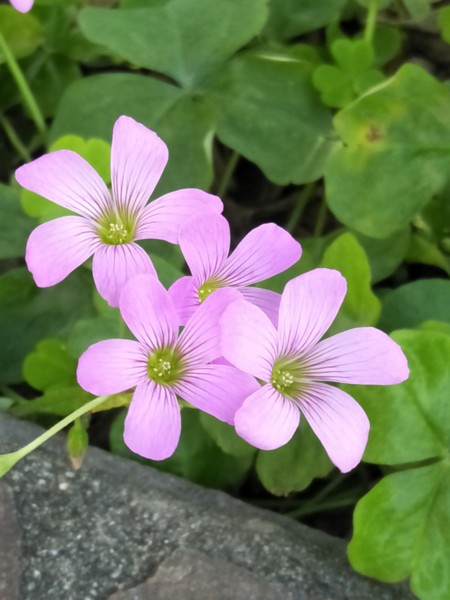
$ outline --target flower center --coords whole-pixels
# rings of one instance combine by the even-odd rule
[[[123,212],[116,211],[106,215],[102,218],[98,224],[98,234],[103,243],[111,245],[117,245],[130,243],[134,239],[135,229],[134,217]]]
[[[184,368],[181,358],[173,348],[163,348],[154,351],[148,358],[147,370],[150,379],[161,385],[171,385],[177,382],[183,374]]]
[[[274,388],[284,396],[290,398],[298,396],[302,390],[304,390],[308,380],[306,371],[304,365],[297,359],[281,359],[276,361],[273,367],[270,382]]]
[[[203,285],[198,288],[198,298],[201,303],[211,294],[215,291],[223,287],[223,283],[213,278],[207,280]]]

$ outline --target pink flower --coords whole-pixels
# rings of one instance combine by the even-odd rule
[[[177,244],[180,225],[193,214],[212,211],[221,212],[223,205],[219,198],[197,189],[185,189],[169,193],[145,206],[149,197],[157,185],[168,159],[168,148],[156,134],[131,118],[122,115],[114,124],[111,159],[112,195],[96,171],[82,158],[72,151],[61,150],[47,154],[16,170],[16,179],[20,185],[80,215],[67,216],[42,224],[33,231],[27,243],[26,256],[27,265],[39,287],[48,287],[58,283],[93,255],[93,276],[99,293],[113,306],[117,306],[121,290],[128,279],[139,273],[156,274],[152,262],[144,250],[136,244],[137,240],[158,239]]]
[[[10,4],[17,10],[20,12],[25,13],[29,11],[32,7],[34,3],[34,0],[10,0]]]
[[[400,383],[408,377],[409,372],[406,359],[400,347],[384,333],[374,328],[356,328],[319,341],[334,320],[346,293],[346,281],[339,272],[327,269],[316,269],[289,281],[281,297],[278,330],[259,308],[242,300],[230,304],[221,319],[222,329],[222,354],[231,364],[265,382],[257,391],[248,396],[235,415],[236,432],[252,445],[264,450],[276,449],[289,441],[299,425],[300,413],[304,415],[335,465],[343,472],[353,469],[360,461],[366,445],[369,431],[369,422],[363,410],[350,395],[338,388],[322,382],[349,383],[371,385],[387,385]]]
[[[172,285],[169,292],[180,316],[181,323],[185,322],[205,298],[217,289],[229,287],[237,288],[247,300],[259,306],[275,321],[279,307],[280,295],[268,290],[248,286],[264,280],[285,270],[298,261],[301,255],[301,246],[287,231],[272,223],[259,226],[247,234],[230,256],[230,228],[225,218],[217,214],[194,216],[180,228],[179,245],[192,274],[192,277],[183,277]]]
[[[182,333],[178,334],[178,316],[167,292],[156,278],[145,274],[131,279],[121,294],[120,309],[123,318],[138,341],[119,339],[102,341],[91,346],[80,358],[77,373],[78,382],[86,390],[96,395],[107,395],[121,392],[137,386],[126,417],[124,439],[130,450],[147,458],[162,460],[171,455],[177,447],[181,428],[180,411],[176,395],[202,410],[225,422],[233,423],[234,414],[245,398],[257,389],[258,385],[254,378],[228,365],[210,363],[220,355],[218,321],[225,307],[239,296],[235,290],[222,290],[209,298],[188,322]]]

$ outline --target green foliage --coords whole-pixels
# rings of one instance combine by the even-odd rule
[[[431,4],[430,0],[403,0],[403,3],[408,11],[411,17],[412,18],[420,21],[426,18],[430,14]]]
[[[356,395],[369,416],[372,426],[369,443],[364,459],[371,462],[401,466],[405,469],[391,474],[384,478],[358,503],[354,517],[354,535],[349,546],[349,558],[354,568],[366,575],[392,582],[411,576],[411,589],[422,600],[440,600],[448,595],[450,512],[450,406],[447,400],[450,386],[450,372],[448,368],[448,359],[450,355],[450,336],[432,331],[398,331],[393,337],[401,345],[407,356],[411,373],[409,380],[400,385],[385,389],[361,387]]]
[[[402,31],[391,26],[383,25],[378,25],[375,30],[373,41],[373,48],[375,55],[375,61],[377,65],[381,66],[387,63],[397,56],[401,50],[402,47],[403,37]]]
[[[324,164],[335,144],[331,137],[331,122],[329,113],[317,100],[317,96],[311,85],[311,63],[280,53],[259,52],[243,54],[235,58],[205,84],[206,90],[217,117],[217,135],[221,141],[259,166],[269,179],[282,185],[290,182],[303,183],[315,180],[323,174]]]
[[[450,354],[450,339],[448,335],[433,331],[422,331],[405,330],[394,333],[393,337],[401,346],[407,357],[411,373],[409,379],[400,385],[386,387],[372,386],[351,388],[353,394],[361,404],[368,415],[371,423],[371,432],[364,460],[373,463],[395,465],[405,464],[445,456],[448,451],[450,443],[450,405],[447,400],[450,383],[450,372],[448,365]]]
[[[52,140],[72,132],[82,137],[97,137],[110,142],[114,121],[122,114],[128,114],[158,132],[159,136],[169,145],[170,159],[154,197],[181,187],[193,187],[208,188],[212,180],[211,149],[214,128],[211,110],[198,95],[181,89],[160,80],[141,75],[122,73],[98,75],[83,79],[69,87],[61,103],[52,128]]]
[[[336,64],[332,65],[327,64],[318,66],[315,70],[313,80],[315,86],[321,93],[322,102],[328,106],[340,108],[344,107],[357,97],[384,80],[382,72],[374,68],[375,62],[375,54],[372,45],[365,40],[355,40],[340,38],[333,43],[330,50]]]
[[[0,276],[0,330],[2,334],[2,343],[0,347],[0,383],[16,383],[22,381],[22,364],[26,355],[31,352],[38,341],[49,336],[57,336],[68,331],[77,320],[91,312],[90,275],[79,271],[55,288],[40,290],[35,286],[30,275],[23,268],[11,270]]]
[[[305,490],[315,478],[324,477],[331,471],[333,467],[320,442],[308,425],[307,421],[303,418],[300,426],[290,442],[277,450],[269,451],[260,451],[257,458],[256,469],[261,482],[267,490],[276,495],[286,495],[292,492]]]
[[[17,58],[23,58],[33,53],[42,42],[42,28],[39,22],[33,15],[29,14],[21,15],[10,6],[2,6],[0,8],[0,34],[4,39],[13,55]],[[0,64],[5,62],[5,56],[0,43]]]
[[[110,316],[98,316],[91,318],[78,320],[71,331],[68,338],[68,350],[73,357],[78,357],[91,345],[105,339],[122,337],[119,335],[120,327],[120,315],[115,314]]]
[[[438,23],[442,38],[445,42],[450,43],[450,6],[447,6],[440,9],[438,13]]]
[[[383,298],[382,312],[379,325],[383,330],[392,331],[393,329],[414,327],[427,320],[439,320],[450,323],[450,281],[442,279],[425,279],[409,283],[385,294]]]
[[[405,258],[410,244],[410,229],[406,227],[397,231],[390,236],[382,239],[369,237],[362,234],[356,234],[356,238],[363,248],[367,256],[370,266],[372,283],[377,283],[393,274]]]
[[[39,50],[22,61],[22,67],[27,80],[45,117],[52,117],[55,113],[61,97],[67,86],[81,76],[80,70],[75,62],[65,56],[57,54],[49,54],[44,50]],[[20,104],[21,97],[14,80],[9,72],[4,69],[0,74],[0,80],[2,91],[0,98],[0,105],[4,111]]]
[[[407,253],[405,257],[406,261],[414,263],[421,263],[438,267],[450,274],[450,260],[448,256],[448,252],[444,253],[437,245],[425,237],[414,232],[411,238]]]
[[[14,401],[9,398],[5,397],[0,397],[0,412],[5,411],[11,407],[14,403]]]
[[[271,0],[269,4],[269,16],[264,33],[269,37],[281,41],[290,39],[322,27],[336,20],[339,16],[345,4],[345,0]]]
[[[211,146],[215,130],[219,139],[260,166],[270,179],[279,183],[312,181],[323,175],[324,163],[335,144],[330,138],[331,122],[329,112],[317,102],[317,97],[310,83],[311,64],[304,60],[282,55],[262,53],[241,55],[229,62],[202,83],[198,91],[184,90],[161,81],[137,75],[112,74],[95,76],[77,83],[70,87],[60,106],[53,128],[53,138],[71,131],[85,137],[89,132],[104,139],[110,139],[113,122],[120,114],[128,113],[156,130],[169,146],[171,158],[157,191],[162,193],[178,187],[194,186],[206,188],[212,183]],[[99,117],[99,98],[103,108]]]
[[[148,8],[110,11],[102,9],[86,8],[80,14],[81,29],[89,40],[106,47],[115,54],[137,66],[142,67],[168,75],[185,88],[195,87],[212,69],[226,60],[258,34],[264,24],[267,15],[266,0],[215,0],[213,4],[208,0],[174,0],[166,3],[157,3]]]
[[[226,423],[220,421],[205,413],[200,413],[200,421],[203,427],[223,452],[236,457],[251,457],[256,454],[256,449],[250,445],[237,435],[233,427]]]
[[[270,179],[279,183],[312,181],[322,175],[325,161],[334,145],[330,139],[330,118],[326,109],[319,104],[310,82],[311,64],[284,51],[258,53],[240,56],[226,63],[237,50],[252,39],[262,28],[266,15],[265,0],[244,3],[220,0],[206,10],[201,1],[193,4],[188,0],[175,0],[143,9],[109,11],[100,9],[84,9],[80,16],[81,26],[90,40],[103,44],[115,53],[139,66],[162,72],[176,80],[182,88],[144,77],[123,80],[123,76],[101,76],[72,87],[62,104],[54,126],[54,133],[96,131],[102,138],[108,136],[114,119],[125,110],[157,130],[168,144],[174,161],[178,164],[177,176],[171,172],[171,162],[158,191],[165,191],[183,183],[207,187],[211,181],[211,143],[215,129],[219,139],[260,166]],[[104,106],[102,121],[98,122],[98,99],[101,95]],[[95,113],[91,117],[74,110],[75,105]],[[146,114],[142,114],[143,94],[149,94],[145,100]]]
[[[336,115],[335,126],[345,145],[333,154],[327,164],[326,173],[327,200],[330,208],[338,219],[352,229],[374,238],[385,238],[409,223],[416,215],[444,185],[447,180],[450,166],[450,154],[448,150],[450,140],[449,93],[445,87],[420,68],[412,65],[406,65],[391,79]]]
[[[20,418],[24,418],[36,415],[49,415],[61,417],[65,417],[81,407],[89,400],[93,397],[76,385],[71,385],[67,386],[59,386],[49,389],[41,396],[29,401],[22,401],[9,410],[13,415]]]
[[[243,480],[253,461],[252,453],[241,454],[238,456],[222,451],[212,438],[200,424],[200,414],[195,410],[186,407],[182,411],[182,430],[179,444],[174,454],[163,462],[145,460],[131,452],[125,445],[123,441],[123,427],[125,414],[120,415],[114,422],[110,434],[110,443],[111,449],[114,453],[143,462],[155,468],[184,477],[194,482],[210,487],[218,487],[225,488],[239,485]]]
[[[83,460],[88,448],[89,440],[88,433],[82,419],[77,419],[70,428],[67,437],[67,449],[73,468],[77,469],[81,468]]]
[[[411,574],[411,589],[422,600],[440,600],[448,596],[448,584],[447,575],[450,569],[448,549],[450,545],[450,467],[448,463],[440,462],[433,465],[392,474],[383,479],[357,506],[354,519],[355,534],[349,547],[349,557],[353,567],[365,575],[391,582],[401,581]]]
[[[153,263],[158,275],[158,277],[163,285],[167,288],[176,280],[183,276],[183,274],[180,269],[164,258],[155,254],[156,255],[151,255]]]
[[[378,320],[381,308],[380,302],[371,289],[370,281],[371,277],[368,259],[362,247],[351,233],[345,233],[332,242],[323,255],[321,266],[339,270],[347,280],[347,293],[340,311],[330,330],[332,334],[353,327],[375,325]]]
[[[7,259],[23,256],[27,238],[33,227],[33,222],[24,215],[20,209],[19,196],[17,190],[0,184],[0,205],[1,209],[0,230],[0,259]]]
[[[444,333],[450,336],[450,323],[446,323],[439,321],[431,320],[423,322],[420,326],[419,329],[427,331],[432,331],[440,333]]]
[[[27,356],[23,364],[23,373],[26,382],[37,390],[44,391],[57,385],[66,384],[76,384],[75,377],[76,361],[68,354],[66,344],[56,339],[47,339],[38,343],[35,350]]]
[[[420,214],[414,220],[414,230],[406,258],[407,261],[437,266],[450,274],[450,186],[447,184],[440,195],[434,198],[428,203]]]
[[[128,407],[130,403],[131,399],[131,393],[119,393],[110,396],[103,402],[96,407],[91,410],[92,414],[93,413],[101,412],[113,409],[118,408]]]

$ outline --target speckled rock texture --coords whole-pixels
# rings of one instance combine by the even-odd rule
[[[182,480],[91,448],[82,470],[72,471],[65,452],[64,438],[49,441],[43,448],[23,460],[0,481],[0,599],[6,600],[192,600],[388,600],[414,598],[404,586],[389,586],[363,578],[352,571],[346,560],[345,544],[341,541],[277,515],[251,507],[220,492],[206,490]],[[42,431],[35,426],[0,415],[0,452],[12,451],[27,443]]]

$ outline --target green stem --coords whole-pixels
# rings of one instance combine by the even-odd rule
[[[312,498],[305,503],[302,507],[303,508],[309,507],[315,505],[326,498],[332,492],[340,486],[347,478],[348,474],[343,475],[339,473]]]
[[[75,421],[76,419],[89,412],[107,400],[110,396],[101,396],[103,397],[98,397],[87,403],[66,417],[40,436],[22,448],[12,453],[0,455],[0,478],[6,473],[20,460],[40,446],[68,425]]]
[[[340,498],[332,499],[323,503],[309,506],[305,506],[293,511],[286,514],[293,518],[303,518],[317,513],[336,509],[337,508],[343,508],[354,505],[360,498],[353,495],[351,497],[349,496]]]
[[[7,386],[0,386],[0,393],[1,393],[6,397],[10,399],[15,401],[15,403],[25,403],[28,401],[24,398],[14,390],[11,388]]]
[[[316,238],[320,237],[322,235],[326,222],[328,214],[327,203],[323,197],[319,208],[315,225],[313,233],[313,237]]]
[[[0,124],[4,130],[7,137],[11,144],[20,156],[24,162],[29,162],[32,160],[31,156],[27,149],[18,136],[16,132],[6,117],[0,112]]]
[[[286,227],[287,231],[291,233],[295,230],[308,203],[312,197],[315,189],[315,183],[311,183],[304,186],[299,193],[292,210]]]
[[[19,65],[11,51],[2,33],[0,31],[0,49],[4,56],[7,65],[15,81],[25,103],[35,123],[38,130],[41,134],[45,141],[47,137],[47,128],[44,119],[33,94],[27,82]]]
[[[235,169],[240,156],[236,151],[233,151],[226,165],[216,191],[217,195],[221,198],[223,197],[229,185],[230,181]]]
[[[364,40],[372,44],[373,37],[376,25],[378,9],[378,0],[370,0],[368,8],[364,33]]]

